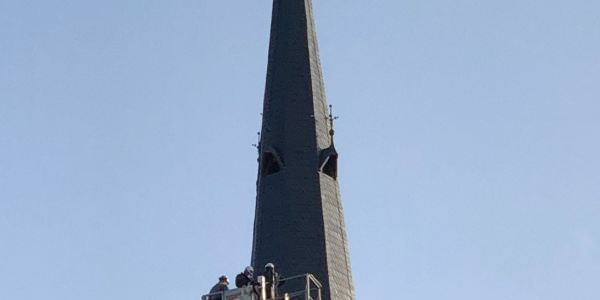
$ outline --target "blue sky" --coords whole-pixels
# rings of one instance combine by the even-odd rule
[[[600,298],[600,83],[600,2],[591,0],[503,1],[369,1],[313,0],[328,98],[340,117],[336,125],[336,144],[340,153],[340,180],[358,299],[438,299],[591,300]],[[150,1],[80,1],[0,0],[0,300],[198,299],[222,273],[233,276],[249,263],[256,179],[256,132],[259,128],[266,67],[271,1]]]

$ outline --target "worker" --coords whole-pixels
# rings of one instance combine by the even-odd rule
[[[247,266],[244,271],[236,276],[235,281],[236,287],[239,288],[252,285],[254,284],[254,271],[253,267],[249,266]]]
[[[281,279],[279,274],[275,270],[274,264],[269,263],[265,265],[265,270],[263,276],[265,277],[267,293],[267,299],[276,299],[278,287],[284,283]]]
[[[228,277],[225,275],[223,275],[219,277],[219,282],[212,287],[210,291],[210,294],[216,293],[220,293],[229,289],[228,287],[229,283]],[[222,294],[217,294],[215,295],[211,295],[209,299],[210,300],[224,300],[221,295]]]

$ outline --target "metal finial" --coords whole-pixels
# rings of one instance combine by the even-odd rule
[[[260,146],[261,136],[261,132],[259,132],[261,131],[257,132],[257,143],[251,145],[254,147],[258,149],[259,151]]]
[[[329,132],[333,140],[334,130],[334,120],[336,120],[340,117],[336,116],[334,116],[333,113],[332,105],[330,103],[329,108],[329,112],[328,119],[330,123],[330,130]]]

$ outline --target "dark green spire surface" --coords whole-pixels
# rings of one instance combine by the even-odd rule
[[[274,0],[264,105],[261,141],[259,145],[259,165],[252,260],[253,265],[259,269],[271,261],[284,277],[298,274],[309,273],[315,274],[324,286],[323,299],[354,300],[354,293],[342,206],[337,178],[337,152],[333,144],[333,136],[325,94],[314,23],[311,0]],[[281,290],[290,290],[297,287],[292,284],[284,284]]]

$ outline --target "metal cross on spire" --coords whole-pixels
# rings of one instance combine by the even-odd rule
[[[257,142],[254,144],[251,145],[256,148],[260,151],[260,146],[261,136],[261,132],[259,131],[255,134],[257,134]]]
[[[328,119],[330,123],[330,129],[329,133],[333,143],[333,136],[335,132],[334,129],[334,120],[340,119],[339,118],[338,116],[334,116],[333,113],[332,105],[330,103],[329,108],[329,112]]]

